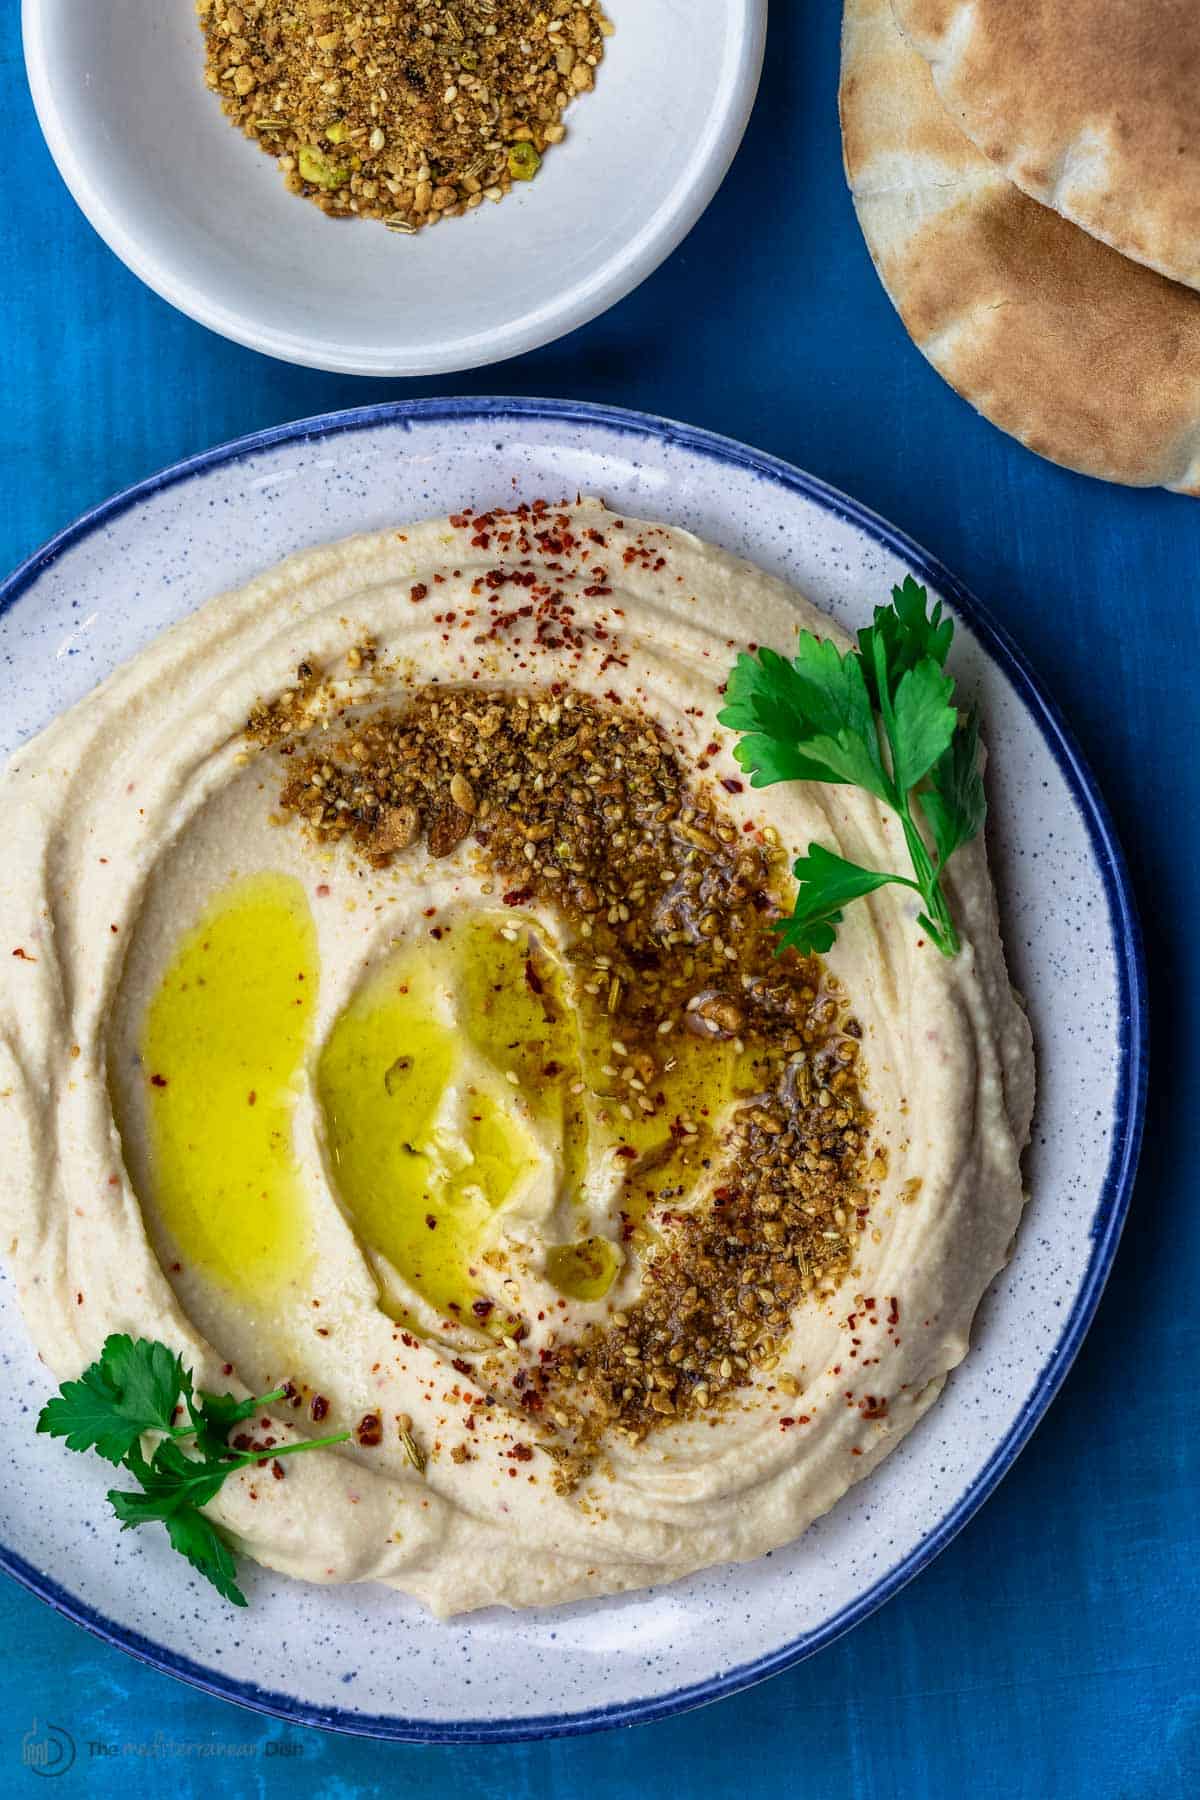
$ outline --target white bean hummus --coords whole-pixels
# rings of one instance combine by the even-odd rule
[[[208,1390],[288,1394],[248,1430],[255,1444],[350,1430],[346,1444],[235,1473],[208,1510],[238,1549],[268,1567],[317,1582],[385,1581],[446,1615],[488,1605],[533,1606],[638,1588],[791,1541],[902,1440],[967,1351],[972,1318],[1017,1232],[1033,1096],[1031,1034],[1008,982],[982,837],[953,860],[945,880],[964,948],[951,960],[923,940],[911,892],[892,886],[851,907],[825,963],[773,955],[772,920],[791,903],[790,860],[814,839],[871,867],[896,866],[898,826],[858,789],[795,782],[753,791],[717,718],[732,659],[748,643],[790,651],[801,628],[842,641],[834,625],[776,579],[680,530],[623,518],[591,502],[435,520],[306,552],[173,628],[17,754],[0,779],[0,1155],[4,1245],[33,1343],[57,1378],[75,1377],[114,1331],[170,1343]]]

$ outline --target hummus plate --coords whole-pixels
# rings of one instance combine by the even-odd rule
[[[253,1610],[232,1627],[223,1603],[199,1584],[150,1533],[121,1537],[103,1514],[104,1469],[71,1466],[29,1427],[49,1383],[25,1344],[10,1284],[0,1287],[0,1332],[8,1378],[1,1407],[18,1477],[0,1504],[0,1541],[9,1570],[81,1622],[152,1662],[232,1698],[307,1722],[390,1736],[453,1739],[535,1735],[648,1718],[730,1691],[816,1648],[889,1594],[950,1537],[1007,1467],[1056,1388],[1095,1305],[1126,1204],[1141,1117],[1143,999],[1137,930],[1112,834],[1075,752],[1017,656],[947,575],[898,535],[808,478],[722,441],[626,415],[532,402],[452,402],[366,410],[252,439],[157,478],[66,533],[0,590],[5,663],[0,679],[1,754],[10,752],[175,620],[299,550],[415,519],[578,492],[600,495],[622,514],[678,525],[782,578],[851,629],[907,570],[958,614],[953,674],[981,700],[991,755],[990,849],[1014,982],[1027,997],[1039,1053],[1040,1096],[1027,1174],[1033,1209],[973,1328],[973,1352],[889,1459],[798,1541],[752,1563],[716,1565],[677,1583],[515,1615],[491,1609],[435,1624],[411,1600],[372,1586],[309,1588],[242,1564]],[[572,1509],[550,1502],[552,1554],[530,1581],[504,1576],[504,1553],[492,1553],[468,1588],[405,1581],[441,1612],[484,1604],[489,1594],[528,1601],[637,1584],[645,1575],[555,1574],[562,1557],[603,1555]],[[720,559],[728,580],[711,587],[715,643],[745,637],[734,613],[741,595],[765,627],[766,587]],[[701,1523],[690,1514],[679,1551],[618,1532],[618,1550],[671,1574],[715,1557],[691,1539]],[[978,1200],[984,1274],[1000,1263],[1014,1215],[968,1174],[965,1192]],[[304,1552],[280,1560],[300,1573],[344,1566],[320,1524]],[[747,1556],[787,1532],[738,1534],[749,1509],[712,1534],[713,1545]],[[962,1353],[923,1363],[915,1318],[905,1368],[921,1384]],[[227,604],[220,620],[259,620],[266,587]],[[137,1067],[117,1002],[109,1046],[120,1067]],[[375,1476],[363,1475],[350,1499],[366,1511],[383,1503]],[[316,759],[317,819],[328,816],[330,766]],[[912,1089],[911,1136],[918,1130],[932,1066]],[[344,1550],[345,1573],[384,1573],[357,1557],[353,1534]],[[426,1554],[411,1532],[386,1572]],[[87,1335],[83,1294],[62,1328]],[[104,1555],[73,1520],[97,1519]],[[228,830],[213,812],[214,844],[224,858]],[[475,805],[458,774],[461,825]],[[958,1319],[954,1275],[944,1316]],[[442,1529],[436,1509],[412,1528]],[[870,1082],[871,1009],[865,1015]]]

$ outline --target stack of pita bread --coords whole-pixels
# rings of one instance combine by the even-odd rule
[[[859,219],[878,272],[915,343],[956,390],[998,426],[1054,462],[1100,478],[1200,495],[1200,0],[845,0],[841,110],[846,169]]]

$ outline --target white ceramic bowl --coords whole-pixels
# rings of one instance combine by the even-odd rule
[[[409,238],[374,222],[337,223],[286,191],[275,163],[232,127],[204,83],[204,45],[191,0],[121,0],[121,4],[22,0],[25,53],[33,97],[50,150],[81,209],[113,250],[141,279],[180,310],[239,343],[288,361],[334,371],[382,376],[414,376],[480,366],[529,350],[580,326],[630,292],[678,245],[715,194],[745,131],[762,66],[767,0],[608,0],[615,27],[595,90],[569,109],[567,141],[548,155],[539,177],[504,200]]]
[[[402,1740],[477,1741],[562,1734],[657,1718],[736,1690],[811,1653],[869,1613],[933,1558],[995,1487],[1058,1389],[1099,1299],[1128,1202],[1145,1102],[1146,981],[1127,874],[1101,799],[1052,705],[1016,650],[949,573],[896,530],[811,477],[726,439],[614,409],[529,400],[451,400],[376,407],[271,430],[163,472],[72,526],[0,586],[0,759],[196,604],[307,545],[470,504],[591,492],[630,514],[683,525],[789,580],[851,629],[906,571],[913,571],[955,614],[954,673],[982,703],[989,749],[990,843],[1012,973],[1028,1001],[1039,1055],[1039,1102],[1027,1167],[1031,1198],[1010,1265],[995,1281],[976,1322],[971,1352],[938,1402],[883,1464],[793,1545],[752,1563],[712,1568],[673,1585],[518,1615],[492,1610],[437,1624],[413,1602],[380,1587],[315,1588],[242,1564],[251,1611],[239,1617],[151,1531],[120,1533],[102,1498],[112,1474],[94,1457],[71,1456],[31,1427],[53,1384],[22,1331],[10,1279],[0,1266],[0,1430],[8,1468],[0,1489],[0,1567],[101,1637],[202,1688],[294,1721]]]

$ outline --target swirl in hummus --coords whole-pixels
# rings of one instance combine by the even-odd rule
[[[760,1554],[797,1536],[894,1447],[937,1397],[1017,1229],[1034,1087],[1029,1029],[1008,983],[982,838],[958,855],[945,878],[965,947],[952,961],[923,941],[907,891],[888,887],[851,909],[827,960],[775,956],[772,923],[790,905],[789,858],[813,838],[873,868],[894,862],[896,824],[862,791],[799,783],[752,792],[716,719],[732,657],[747,641],[789,652],[802,628],[838,639],[836,628],[779,581],[680,530],[619,518],[594,502],[445,518],[304,553],[176,626],[16,755],[0,782],[9,837],[0,883],[0,1127],[5,1235],[31,1337],[56,1376],[75,1376],[115,1330],[169,1342],[206,1386],[259,1394],[289,1384],[268,1431],[277,1441],[349,1427],[348,1444],[230,1478],[209,1510],[239,1548],[265,1565],[316,1581],[383,1580],[448,1614],[497,1602],[520,1607],[624,1590]]]

